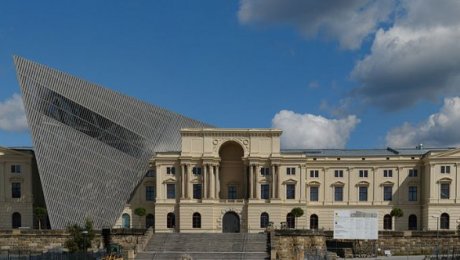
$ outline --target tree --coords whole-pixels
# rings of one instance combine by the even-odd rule
[[[140,208],[136,208],[134,211],[134,213],[138,216],[143,217],[141,216],[145,216],[146,212],[146,209],[141,207]]]
[[[93,229],[93,223],[90,219],[86,219],[84,227],[78,224],[74,224],[67,226],[67,231],[69,234],[69,239],[65,243],[65,247],[69,249],[70,252],[74,252],[83,251],[87,250],[87,248],[91,247],[91,241],[95,238],[95,233]]]
[[[41,223],[42,219],[46,216],[47,212],[46,208],[41,207],[38,207],[34,208],[34,214],[36,217],[38,221],[39,226],[39,230],[41,230]]]
[[[302,208],[298,207],[295,207],[297,208],[293,208],[291,211],[291,213],[295,218],[295,226],[298,226],[296,225],[297,219],[297,218],[303,216],[304,214],[304,212]]]
[[[391,216],[394,217],[398,218],[403,216],[404,214],[402,209],[400,208],[393,208],[390,213]]]

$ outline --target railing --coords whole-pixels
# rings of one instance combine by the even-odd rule
[[[219,202],[224,203],[246,203],[246,200],[244,199],[220,199]]]

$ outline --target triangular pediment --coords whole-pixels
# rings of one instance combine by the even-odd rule
[[[460,149],[450,149],[450,150],[439,152],[432,153],[429,157],[432,158],[459,158],[460,160]]]
[[[176,180],[172,178],[167,178],[169,179],[166,179],[162,182],[165,183],[175,183],[176,181]]]
[[[297,180],[293,179],[287,179],[289,180],[285,180],[282,184],[296,184],[297,182]]]
[[[394,184],[395,183],[390,181],[386,181],[380,184],[382,186],[393,186]]]

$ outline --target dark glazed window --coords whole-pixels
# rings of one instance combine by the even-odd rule
[[[408,219],[408,229],[411,230],[417,230],[417,219],[416,215],[410,215]]]
[[[167,199],[175,199],[175,186],[177,185],[173,184],[167,184]]]
[[[21,198],[21,183],[17,183],[15,182],[11,184],[12,190],[12,198]]]
[[[287,184],[286,187],[286,198],[289,199],[295,199],[295,184]]]
[[[270,188],[269,184],[261,184],[261,198],[264,199],[269,199],[269,195],[270,193],[269,186]]]
[[[265,228],[268,227],[269,221],[269,217],[268,213],[264,212],[260,215],[260,226],[261,228]]]
[[[195,228],[201,228],[201,217],[200,213],[196,212],[195,212],[192,217],[192,227]]]
[[[341,186],[336,186],[335,189],[335,201],[343,201],[343,187]]]
[[[202,197],[202,185],[200,184],[193,184],[193,198],[196,199],[201,199]]]
[[[386,216],[385,214],[383,221],[384,221],[383,225],[384,223],[384,230],[391,230],[392,228],[392,219],[391,215],[387,214]]]
[[[12,215],[12,228],[18,228],[22,226],[21,221],[22,223],[21,218],[21,214],[17,212],[14,212]]]
[[[319,187],[315,186],[311,186],[313,187],[310,187],[310,201],[318,201],[319,199]]]
[[[316,214],[312,214],[310,217],[310,229],[315,230],[319,229],[318,228],[318,224],[319,220],[317,215]]]
[[[448,214],[447,213],[443,213],[442,215],[441,213],[440,220],[440,229],[449,229],[449,222],[450,222],[449,220],[450,218]]]
[[[175,214],[171,212],[167,214],[167,228],[174,228],[175,226]]]

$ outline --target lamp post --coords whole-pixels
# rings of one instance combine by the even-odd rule
[[[86,260],[87,257],[87,238],[88,232],[89,231],[86,230],[82,231],[82,233],[84,240],[84,256]]]
[[[439,254],[439,216],[434,216],[434,215],[430,217],[436,218],[436,231],[437,229],[436,238],[436,257],[438,260]]]

